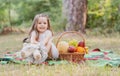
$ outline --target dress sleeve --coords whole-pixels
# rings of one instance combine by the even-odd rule
[[[36,32],[34,31],[32,31],[30,41],[32,43],[38,43],[36,40]]]

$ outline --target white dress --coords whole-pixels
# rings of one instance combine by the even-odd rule
[[[45,32],[40,34],[39,37],[38,41],[41,43],[36,46],[40,45],[39,46],[40,48],[39,49],[39,53],[38,51],[36,52],[41,54],[41,59],[36,61],[35,60],[32,54],[28,57],[25,59],[29,62],[32,62],[38,64],[43,62],[47,59],[48,55],[48,51],[47,51],[45,46],[42,44],[44,43],[43,40],[45,38],[50,34],[52,34],[51,31],[47,30]],[[51,49],[51,53],[53,58],[56,59],[59,57],[59,53],[56,47],[52,42],[52,37],[49,41],[51,42],[51,47],[52,45]],[[30,34],[32,34],[36,35],[35,31],[34,31]]]
[[[55,58],[55,59],[59,57],[59,53],[56,47],[52,41],[53,38],[52,37],[49,41],[51,42],[51,47],[52,45],[51,49],[51,53],[53,58]],[[40,34],[39,39],[38,41],[42,43],[44,42],[42,42],[43,40],[43,39],[47,37],[47,35],[51,34],[52,36],[52,32],[50,30],[46,30],[44,33]]]

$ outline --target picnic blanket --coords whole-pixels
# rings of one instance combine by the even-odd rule
[[[20,52],[15,52],[17,53],[11,52],[7,52],[4,56],[0,58],[0,64],[4,65],[5,64],[11,63],[20,64],[29,64],[26,60],[21,57]],[[56,60],[48,59],[44,62],[40,64],[50,65],[61,64],[68,64],[68,61],[64,60]]]
[[[105,50],[97,48],[95,49],[93,49],[93,50],[88,53],[90,54],[87,54],[84,56],[85,60],[88,64],[88,65],[93,66],[103,67],[104,66],[116,67],[120,67],[120,55],[117,54],[110,50]]]
[[[85,54],[84,58],[86,64],[87,62],[87,65],[101,67],[107,66],[114,67],[120,67],[120,55],[117,54],[110,50],[105,50],[97,48],[95,49],[94,49],[87,54]],[[10,52],[6,53],[1,59],[0,57],[0,64],[6,64],[10,63],[21,64],[27,64],[27,62],[23,59],[20,57],[20,53],[19,52],[13,53],[15,52]],[[60,64],[68,64],[69,62],[65,60],[55,60],[57,61],[51,60],[46,60],[43,64],[51,65]]]

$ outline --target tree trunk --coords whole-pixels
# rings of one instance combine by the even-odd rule
[[[71,31],[80,31],[84,33],[85,33],[85,29],[87,14],[87,0],[63,0],[63,13],[64,15],[62,16],[66,17],[67,21],[66,30]]]

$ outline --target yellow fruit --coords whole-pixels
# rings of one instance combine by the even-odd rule
[[[71,46],[75,46],[75,48],[78,44],[78,41],[74,39],[70,41],[69,42],[70,47]]]
[[[77,47],[77,52],[82,53],[80,54],[85,54],[86,53],[85,48],[81,47]]]
[[[65,41],[60,41],[58,44],[57,48],[59,51],[59,53],[67,53],[68,52],[69,44]]]

